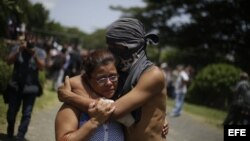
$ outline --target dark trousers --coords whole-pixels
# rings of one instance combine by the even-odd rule
[[[232,105],[229,110],[228,114],[223,123],[225,125],[250,125],[250,110],[248,108],[244,108],[238,104],[232,104]]]
[[[22,115],[20,124],[18,130],[18,136],[24,137],[28,129],[34,104],[36,99],[36,95],[38,94],[25,94],[18,92],[11,92],[9,96],[9,105],[7,113],[7,117],[8,127],[7,132],[8,130],[8,134],[13,134],[15,125],[16,119],[17,114],[22,104]]]

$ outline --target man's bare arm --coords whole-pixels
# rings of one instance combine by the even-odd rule
[[[120,118],[146,103],[152,96],[156,96],[162,93],[165,88],[165,81],[164,76],[162,72],[158,67],[155,67],[143,73],[138,82],[136,86],[128,93],[123,96],[117,100],[115,102],[116,109],[112,115],[112,117],[116,119],[119,118]]]
[[[140,78],[137,84],[131,91],[115,101],[114,105],[116,106],[116,110],[113,112],[112,117],[116,119],[120,118],[129,113],[135,109],[141,106],[146,102],[153,96],[157,95],[161,93],[165,87],[165,81],[164,76],[162,72],[158,67],[155,67],[145,72],[144,73]],[[69,87],[68,86],[66,86],[78,81],[74,81],[71,83],[65,81],[65,83],[63,88],[62,86],[58,91],[59,95],[59,99],[67,103],[72,104],[77,107],[84,111],[86,111],[87,108],[90,103],[94,101],[94,100],[87,97],[82,96],[80,95],[85,95],[87,94],[82,91],[78,91],[78,95],[68,90],[65,91],[64,86],[65,87]]]
[[[82,86],[81,77],[81,75],[80,75],[73,77],[69,79],[69,78],[67,75],[65,78],[64,85],[60,86],[58,89],[58,96],[59,100],[66,103],[74,106],[78,108],[82,111],[88,112],[87,111],[88,107],[90,103],[94,102],[95,100],[92,99],[87,96],[88,95],[86,91],[84,86]]]

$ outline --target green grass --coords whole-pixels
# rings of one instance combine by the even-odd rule
[[[197,105],[185,102],[184,105],[184,109],[183,109],[185,113],[192,115],[193,117],[203,121],[216,127],[221,128],[223,127],[222,124],[227,114],[227,112],[211,108],[205,107],[206,106]],[[174,103],[174,100],[168,99],[167,105],[168,107],[168,112],[170,112],[173,107]]]
[[[4,101],[2,95],[0,97],[0,128],[2,128],[2,124],[3,126],[6,121],[5,118],[6,118],[6,114],[7,108],[8,105],[4,104]]]
[[[42,96],[37,98],[35,103],[35,107],[34,108],[33,113],[45,108],[53,106],[57,101],[57,96],[56,92],[51,90],[51,83],[50,81],[46,81],[44,92]],[[3,99],[1,94],[0,99],[0,132],[5,131],[6,124],[6,114],[8,106],[9,105],[4,104]],[[21,108],[17,117],[17,122],[19,122],[21,113]]]
[[[57,101],[58,101],[56,92],[51,90],[51,82],[49,81],[47,81],[45,85],[45,87],[44,92],[42,96],[37,98],[35,107],[35,111],[38,110],[45,108],[49,106],[51,106]]]

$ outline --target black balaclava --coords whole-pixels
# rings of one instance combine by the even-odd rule
[[[159,40],[158,36],[155,34],[146,34],[143,25],[139,20],[131,18],[122,18],[114,22],[107,28],[106,37],[106,41],[108,45],[111,45],[115,47],[109,48],[111,52],[115,55],[118,60],[118,66],[117,64],[118,70],[122,71],[127,72],[136,61],[142,51],[143,53],[145,49],[147,44],[148,43],[157,44]],[[123,48],[122,49],[114,46],[123,46]]]

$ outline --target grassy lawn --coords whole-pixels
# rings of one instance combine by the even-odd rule
[[[37,98],[36,101],[34,109],[33,113],[34,112],[36,112],[47,107],[53,106],[57,101],[57,96],[56,92],[55,92],[50,89],[51,87],[51,82],[49,81],[47,81],[45,85],[45,87],[44,92],[42,96]],[[9,105],[4,104],[2,96],[0,96],[0,133],[4,131],[5,133],[6,123],[6,113],[8,106]],[[19,122],[21,113],[21,109],[20,109],[18,117],[17,122]]]
[[[219,127],[217,128],[222,128],[221,124],[222,124],[227,114],[227,112],[219,110],[206,107],[205,106],[197,105],[185,102],[184,105],[184,109],[183,109],[185,113],[192,115],[193,117],[203,121],[214,126]],[[170,112],[172,109],[174,104],[174,100],[170,99],[168,99],[167,104],[168,108],[168,112]]]
[[[9,105],[4,104],[3,98],[1,94],[0,99],[0,114],[1,112],[0,117],[0,130],[2,128],[2,124],[3,126],[6,121],[5,117],[6,119],[6,115],[7,107]]]

